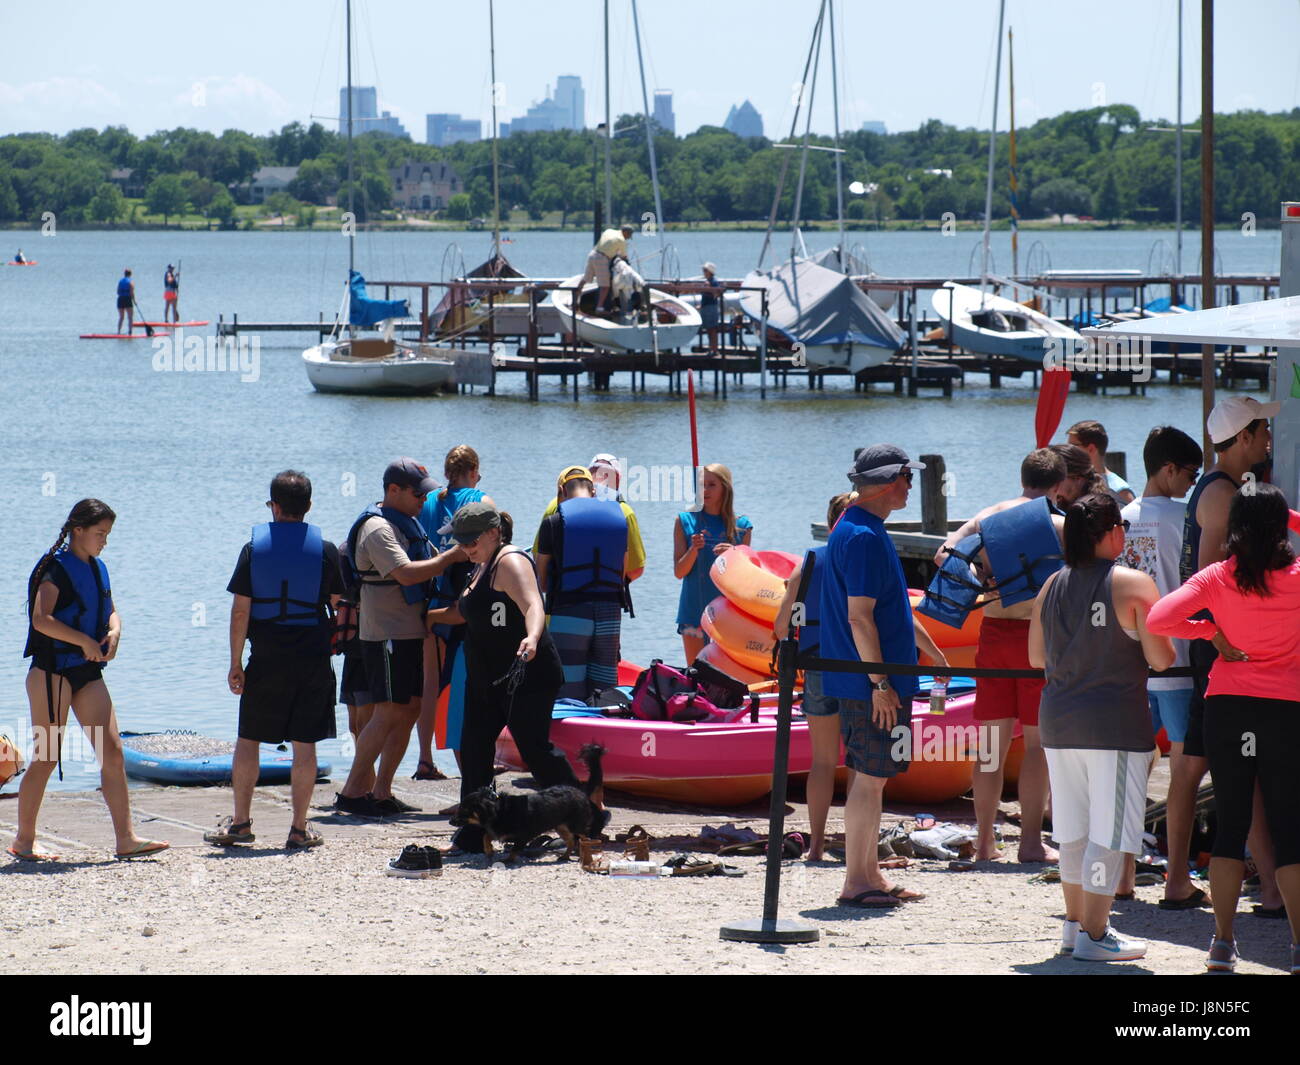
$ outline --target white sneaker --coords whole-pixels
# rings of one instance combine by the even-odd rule
[[[1102,940],[1094,940],[1081,926],[1078,931],[1072,956],[1075,960],[1104,962],[1134,960],[1139,959],[1145,956],[1147,945],[1145,941],[1123,937],[1108,925]]]
[[[1066,919],[1063,923],[1062,940],[1059,955],[1071,955],[1074,951],[1076,939],[1080,929],[1079,922]]]

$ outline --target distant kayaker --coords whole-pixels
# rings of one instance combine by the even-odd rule
[[[117,297],[116,301],[118,313],[117,332],[122,335],[122,324],[124,315],[127,323],[127,335],[133,331],[133,311],[135,300],[134,285],[131,279],[131,270],[127,268],[117,284]]]
[[[1108,469],[1105,462],[1109,439],[1104,427],[1099,421],[1085,420],[1076,423],[1070,427],[1067,433],[1068,442],[1082,448],[1088,452],[1093,468],[1097,474],[1105,479],[1108,490],[1115,496],[1122,507],[1134,501],[1136,497],[1131,485],[1120,475]]]
[[[599,240],[588,255],[585,270],[579,285],[579,291],[593,281],[598,287],[593,312],[600,313],[608,310],[612,279],[611,270],[613,259],[617,256],[627,257],[627,240],[631,240],[635,231],[631,225],[623,225],[620,230],[610,229],[603,231]]]
[[[19,249],[15,257],[15,262],[19,264],[25,264],[26,262],[22,249]]]
[[[47,781],[61,759],[61,736],[70,707],[93,747],[100,766],[100,789],[111,816],[118,858],[137,857],[167,849],[167,842],[144,840],[133,831],[122,744],[103,670],[116,656],[122,629],[104,563],[99,559],[115,523],[115,511],[97,499],[82,499],[72,508],[55,542],[35,566],[28,583],[29,628],[24,656],[32,659],[26,682],[34,739],[32,756],[19,791],[16,835],[7,852],[22,861],[52,861],[57,857],[36,850],[38,816]]]
[[[704,283],[709,287],[701,293],[699,306],[702,325],[708,336],[708,353],[717,354],[723,287],[721,283],[716,277],[716,266],[711,262],[703,264]]]
[[[703,467],[699,479],[699,508],[678,513],[674,526],[674,576],[682,581],[677,617],[677,631],[681,635],[687,665],[692,664],[709,639],[700,625],[704,609],[720,592],[712,580],[711,571],[715,556],[730,546],[750,543],[753,527],[748,516],[735,516],[733,480],[730,468],[714,462]]]
[[[178,307],[179,283],[180,272],[169,263],[164,276],[164,322],[171,320],[179,323],[180,319]]]

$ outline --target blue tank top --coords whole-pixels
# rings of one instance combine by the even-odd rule
[[[693,568],[682,581],[676,624],[699,628],[705,606],[720,593],[712,579],[710,570],[716,557],[713,549],[716,545],[725,543],[742,544],[746,531],[753,528],[750,519],[743,515],[736,517],[736,536],[729,542],[725,536],[725,525],[721,516],[708,514],[703,511],[679,512],[678,517],[688,546],[695,532],[705,533],[705,542],[697,554]]]
[[[127,298],[131,296],[132,283],[129,278],[124,277],[119,280],[117,287],[117,294],[119,298]]]
[[[458,509],[466,504],[479,501],[485,494],[477,488],[464,486],[448,490],[444,496],[440,493],[430,496],[426,501],[418,518],[437,554],[456,546],[454,538],[450,533],[439,535],[438,530],[449,523]],[[434,588],[436,605],[445,605],[454,601],[473,569],[472,563],[465,562],[454,565],[435,578]],[[439,626],[439,631],[450,627]],[[442,630],[438,635],[447,635]]]

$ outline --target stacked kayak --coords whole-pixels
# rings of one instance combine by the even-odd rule
[[[157,783],[183,785],[210,785],[230,783],[235,746],[233,742],[217,739],[186,730],[170,730],[165,732],[143,733],[121,732],[126,774],[133,778]],[[265,745],[261,748],[258,785],[289,783],[293,752],[285,746],[271,747]],[[331,769],[330,763],[317,762],[317,780],[328,779]]]
[[[722,552],[713,563],[710,576],[721,594],[707,605],[701,619],[701,626],[712,641],[699,656],[716,670],[747,685],[765,682],[773,676],[772,657],[775,640],[772,627],[785,593],[787,580],[800,561],[799,556],[785,552],[758,551],[741,544]]]

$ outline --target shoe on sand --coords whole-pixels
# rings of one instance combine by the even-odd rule
[[[204,841],[215,846],[247,845],[253,843],[257,837],[251,832],[251,820],[236,824],[230,816],[222,818],[216,831],[204,833],[203,837]]]
[[[398,858],[389,862],[385,872],[389,876],[424,879],[441,875],[442,857],[439,851],[433,847],[422,847],[412,844],[405,847]]]
[[[285,849],[291,851],[309,849],[323,845],[325,840],[312,826],[308,825],[303,829],[291,828],[285,844]]]
[[[1080,929],[1079,922],[1066,919],[1063,923],[1061,947],[1058,954],[1069,955],[1073,954],[1077,937]]]
[[[1235,941],[1225,941],[1214,937],[1206,961],[1207,971],[1214,972],[1230,973],[1235,970],[1238,959],[1238,954]]]
[[[1078,930],[1072,955],[1075,960],[1104,962],[1136,960],[1145,956],[1147,945],[1145,941],[1123,937],[1109,925],[1100,941],[1094,939],[1082,927]]]

